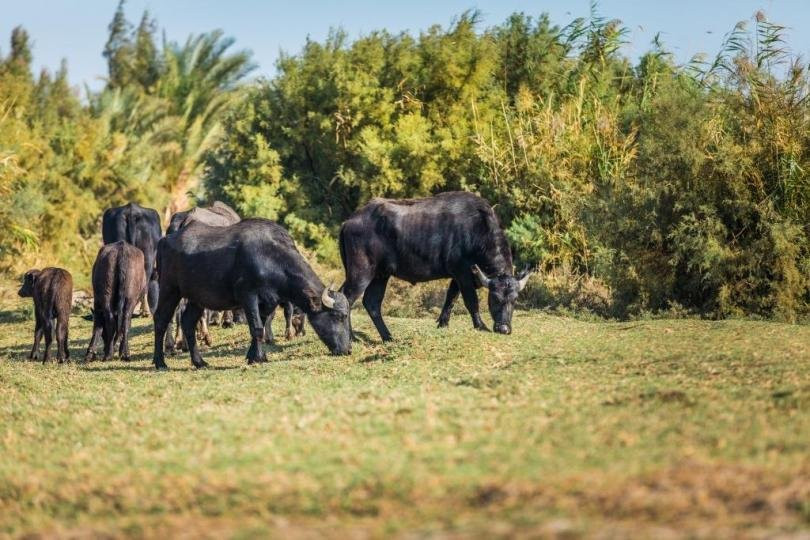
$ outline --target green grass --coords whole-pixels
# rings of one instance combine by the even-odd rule
[[[656,537],[667,532],[687,536],[757,536],[809,530],[810,521],[810,327],[746,321],[663,320],[623,323],[587,322],[535,312],[518,312],[511,337],[473,332],[466,315],[455,315],[448,330],[437,330],[431,319],[388,318],[397,342],[383,347],[364,313],[356,312],[355,325],[366,338],[349,357],[331,358],[313,333],[272,350],[269,365],[246,367],[247,328],[214,329],[215,345],[204,356],[213,369],[193,371],[186,354],[169,358],[169,373],[151,370],[151,320],[135,320],[132,362],[49,365],[26,361],[33,325],[17,307],[2,314],[0,338],[0,534],[188,536],[384,536],[395,534],[480,536],[626,535]],[[90,322],[71,318],[71,356],[81,359],[89,337]]]

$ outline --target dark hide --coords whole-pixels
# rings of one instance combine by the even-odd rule
[[[40,338],[45,337],[45,348],[42,360],[44,364],[49,358],[50,347],[55,331],[57,342],[57,358],[59,363],[69,359],[68,330],[72,299],[73,283],[71,273],[61,268],[48,267],[41,270],[30,270],[24,275],[22,287],[18,291],[19,297],[32,297],[34,302],[35,320],[34,345],[29,355],[29,359],[38,359]]]
[[[249,219],[227,227],[214,227],[196,222],[161,240],[158,249],[158,266],[160,273],[160,297],[155,318],[155,337],[154,364],[159,369],[165,369],[163,341],[168,324],[181,298],[188,298],[188,303],[181,323],[189,346],[192,363],[196,368],[206,366],[197,348],[194,328],[204,309],[231,310],[241,307],[245,311],[252,339],[247,355],[248,363],[267,361],[261,347],[264,334],[264,321],[279,303],[291,302],[305,313],[317,334],[333,354],[349,354],[351,349],[347,300],[340,292],[328,291],[298,251],[287,231],[274,222],[261,219]]]
[[[131,318],[137,304],[147,286],[146,278],[143,272],[144,256],[141,250],[123,241],[119,241],[102,247],[98,253],[92,272],[92,279],[94,298],[94,322],[93,333],[85,357],[86,362],[96,357],[96,345],[100,335],[104,341],[104,360],[111,359],[114,346],[120,339],[119,356],[124,360],[129,360],[128,336],[131,324]]]
[[[528,273],[514,278],[511,252],[496,215],[486,200],[468,192],[450,192],[427,198],[407,200],[374,199],[356,212],[342,225],[339,239],[341,255],[347,279],[341,288],[351,305],[362,295],[363,303],[384,342],[392,338],[382,318],[381,306],[388,280],[392,276],[414,283],[446,278],[451,279],[442,311],[438,321],[440,327],[447,326],[453,302],[460,292],[476,329],[488,330],[480,317],[476,288],[486,285],[489,292],[489,307],[497,332],[511,333],[511,320],[515,302],[528,277]],[[483,271],[485,283],[473,272],[476,265]]]
[[[141,316],[147,316],[147,298],[149,311],[154,313],[158,296],[158,285],[155,265],[157,244],[161,237],[160,217],[155,209],[145,208],[135,203],[130,203],[123,206],[108,209],[104,212],[102,222],[102,234],[104,244],[109,244],[119,241],[124,241],[138,248],[143,252],[145,276],[148,282],[148,287],[145,291],[141,307]]]

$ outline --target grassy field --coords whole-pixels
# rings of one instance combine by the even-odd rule
[[[518,535],[560,537],[756,537],[810,532],[810,327],[761,322],[668,320],[615,323],[582,321],[535,312],[517,312],[511,337],[473,332],[466,316],[455,316],[449,330],[438,331],[430,319],[388,318],[397,342],[381,346],[366,316],[354,315],[363,339],[351,357],[331,358],[313,334],[273,349],[269,365],[245,366],[246,328],[214,329],[215,345],[204,355],[213,368],[194,372],[186,355],[169,358],[170,372],[157,374],[150,368],[151,321],[136,319],[132,362],[49,365],[26,361],[33,327],[20,303],[4,309],[0,318],[0,535],[35,533],[94,537],[100,535],[247,537],[273,535],[286,537],[407,536],[494,537]],[[71,318],[72,358],[81,358],[89,338],[90,322]]]

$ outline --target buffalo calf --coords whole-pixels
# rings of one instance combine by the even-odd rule
[[[49,352],[55,329],[57,340],[57,358],[59,363],[69,359],[68,336],[68,324],[72,301],[73,283],[71,273],[61,268],[48,267],[41,270],[30,270],[24,274],[22,287],[18,290],[19,297],[33,297],[36,322],[33,347],[29,356],[30,359],[37,359],[40,340],[45,335],[45,348],[42,360],[44,364],[49,358]],[[54,318],[56,323],[54,327]]]
[[[141,250],[123,241],[119,241],[104,246],[100,249],[92,270],[92,280],[94,296],[94,325],[92,337],[85,356],[85,361],[95,358],[96,345],[100,334],[104,344],[104,360],[110,360],[115,343],[120,339],[119,356],[125,360],[129,360],[128,336],[133,312],[143,295],[147,285],[146,276],[144,272],[144,256]]]

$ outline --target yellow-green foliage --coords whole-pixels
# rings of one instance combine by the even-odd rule
[[[82,277],[88,273],[98,245],[100,217],[104,209],[130,201],[168,210],[186,204],[187,191],[195,191],[204,155],[219,132],[220,117],[235,95],[235,85],[252,67],[247,52],[227,53],[233,41],[216,32],[190,37],[185,44],[166,43],[161,51],[154,44],[155,23],[145,14],[136,32],[128,27],[120,4],[105,54],[110,62],[110,77],[106,89],[89,95],[85,106],[68,86],[65,65],[53,76],[45,70],[37,77],[32,76],[28,34],[19,27],[13,32],[11,52],[0,60],[0,195],[8,201],[0,211],[0,226],[5,231],[0,240],[0,268],[19,271],[24,265],[60,264]]]
[[[335,239],[340,223],[372,197],[416,197],[457,189],[477,192],[494,204],[519,263],[578,276],[611,297],[600,313],[622,317],[670,309],[710,316],[754,315],[792,320],[807,315],[810,302],[810,75],[783,41],[784,29],[758,13],[750,26],[738,24],[712,61],[677,67],[658,38],[636,64],[619,53],[626,31],[621,22],[601,16],[594,5],[590,16],[559,28],[545,16],[513,15],[500,25],[482,29],[476,12],[466,12],[448,27],[434,26],[418,34],[375,31],[353,41],[337,29],[323,42],[308,41],[298,54],[281,54],[275,77],[242,86],[238,84],[253,67],[248,52],[227,53],[233,42],[217,31],[156,47],[156,24],[146,13],[134,30],[118,6],[105,50],[110,76],[107,87],[83,104],[67,89],[65,71],[33,78],[26,33],[15,30],[11,51],[0,66],[0,193],[13,202],[0,210],[0,262],[6,269],[39,253],[38,262],[61,262],[86,272],[97,243],[98,219],[104,208],[130,200],[157,207],[165,217],[198,201],[227,200],[243,215],[276,219],[326,264],[339,265]]]

